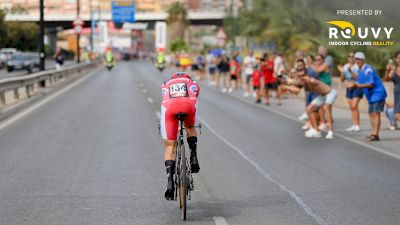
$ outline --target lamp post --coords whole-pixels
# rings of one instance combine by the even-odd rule
[[[77,37],[77,62],[79,65],[80,61],[80,32],[76,32],[77,34],[76,33]],[[78,0],[76,1],[77,5],[76,6],[77,18],[80,18],[80,0]],[[44,0],[40,0],[42,1]]]
[[[39,67],[40,71],[46,70],[45,69],[45,58],[44,39],[44,0],[40,0],[40,16],[39,27],[40,25],[39,32],[39,51],[40,63]]]
[[[90,37],[90,50],[93,51],[94,51],[93,41],[93,37],[94,33],[95,23],[93,19],[93,2],[94,1],[90,0],[90,18],[91,22]]]

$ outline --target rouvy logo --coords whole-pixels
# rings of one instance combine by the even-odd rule
[[[391,41],[392,35],[394,28],[392,27],[356,27],[351,23],[347,21],[328,21],[327,24],[330,24],[334,26],[329,27],[329,45],[365,45],[382,46],[393,45],[395,41]],[[347,40],[353,39],[364,40],[362,41],[348,41]],[[345,41],[341,41],[338,39],[345,39]]]

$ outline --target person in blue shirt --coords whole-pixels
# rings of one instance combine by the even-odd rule
[[[369,104],[369,115],[372,128],[372,132],[370,136],[365,138],[369,141],[379,141],[379,133],[381,121],[380,113],[383,112],[387,95],[385,88],[378,74],[375,69],[371,66],[365,63],[365,55],[361,52],[357,52],[355,55],[356,63],[359,69],[358,72],[357,82],[348,82],[348,88],[362,88],[367,99]]]

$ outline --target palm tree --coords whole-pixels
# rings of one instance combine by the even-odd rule
[[[167,11],[168,12],[168,16],[167,20],[169,33],[169,40],[173,41],[178,39],[183,40],[184,40],[185,36],[185,31],[189,24],[189,22],[187,18],[187,10],[184,5],[179,2],[173,2],[175,3],[171,4]]]

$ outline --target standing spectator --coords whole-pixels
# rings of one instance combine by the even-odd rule
[[[305,56],[303,51],[299,50],[297,50],[295,54],[296,62],[301,59],[301,60],[305,60]],[[295,66],[297,65],[296,63]]]
[[[273,75],[275,77],[282,77],[280,76],[284,75],[285,69],[285,67],[283,59],[280,53],[278,52],[274,52],[273,55],[273,59],[274,65],[273,72],[274,70]]]
[[[363,90],[359,88],[346,88],[346,96],[348,103],[350,109],[352,114],[352,126],[346,130],[350,132],[354,131],[355,132],[359,132],[360,130],[360,113],[358,108],[360,101],[363,97]],[[343,66],[339,65],[338,64],[338,69],[341,73],[341,74],[340,78],[342,82],[353,82],[357,81],[358,66],[357,66],[355,62],[354,53],[350,52],[348,56],[348,63]]]
[[[237,53],[235,53],[230,61],[230,70],[231,86],[228,91],[228,92],[232,92],[234,90],[238,87],[238,81],[240,70],[240,65],[238,61],[237,60]]]
[[[388,120],[389,120],[390,126],[389,125],[389,130],[393,131],[398,129],[397,122],[395,117],[393,105],[386,103],[385,102],[385,107],[384,111]]]
[[[393,82],[394,86],[394,99],[393,112],[397,121],[400,121],[400,51],[399,51],[395,53],[395,58],[396,66],[393,62],[393,60],[390,60],[389,64],[386,66],[387,70],[385,74],[385,79],[389,81],[390,80]]]
[[[61,48],[59,47],[58,47],[53,57],[55,60],[56,71],[57,70],[63,69],[62,68],[62,67],[64,63],[65,57],[63,53]]]
[[[212,52],[213,51],[209,50],[207,55],[206,56],[206,61],[208,69],[209,76],[210,82],[209,80],[209,85],[216,85],[216,59],[212,53]]]
[[[281,95],[279,89],[279,83],[277,78],[274,74],[274,62],[273,58],[274,58],[272,54],[266,54],[268,53],[264,54],[263,59],[261,63],[261,70],[263,74],[264,78],[264,94],[265,104],[268,105],[270,104],[269,93],[270,90],[274,91],[278,100],[278,105],[281,105]]]
[[[235,59],[239,65],[239,70],[237,80],[236,82],[237,86],[236,88],[241,89],[243,86],[242,71],[242,67],[241,67],[243,59],[239,51],[236,51],[235,53],[236,57]]]
[[[222,82],[222,92],[226,92],[229,87],[229,76],[228,78],[230,70],[229,67],[229,59],[226,54],[227,53],[223,52],[221,57],[217,65],[217,66],[219,70],[219,74],[217,82],[217,87],[219,87],[219,83]]]
[[[203,80],[205,77],[205,60],[203,54],[203,52],[201,52],[197,57],[196,59],[198,70],[197,69],[199,80]]]
[[[326,47],[325,47],[321,45],[318,49],[318,54],[323,56],[324,60],[324,65],[325,63],[328,67],[328,71],[330,75],[333,75],[334,62],[332,56],[329,55],[327,50]]]
[[[261,102],[261,96],[260,92],[261,86],[261,82],[262,72],[258,69],[257,65],[253,70],[252,78],[253,82],[253,89],[255,93],[256,101],[257,104],[260,104]]]
[[[372,128],[372,132],[370,136],[365,138],[369,141],[380,141],[379,135],[381,120],[380,114],[384,109],[385,104],[385,100],[387,96],[385,89],[381,80],[375,69],[371,66],[365,63],[365,56],[363,52],[357,52],[355,55],[356,63],[359,69],[358,74],[357,82],[350,82],[348,85],[349,88],[363,88],[364,93],[368,101],[369,105],[369,115]]]
[[[281,99],[283,94],[284,94],[282,90],[282,86],[280,83],[279,78],[281,78],[284,74],[286,71],[286,69],[284,61],[280,53],[276,51],[273,55],[274,55],[274,69],[273,76],[278,78],[278,91],[280,94],[279,98],[280,97]]]
[[[248,55],[244,58],[243,65],[245,75],[246,83],[246,90],[244,96],[247,97],[249,96],[250,92],[251,84],[251,80],[253,72],[253,70],[256,65],[257,61],[255,57],[254,56],[254,52],[252,51],[250,51]]]

